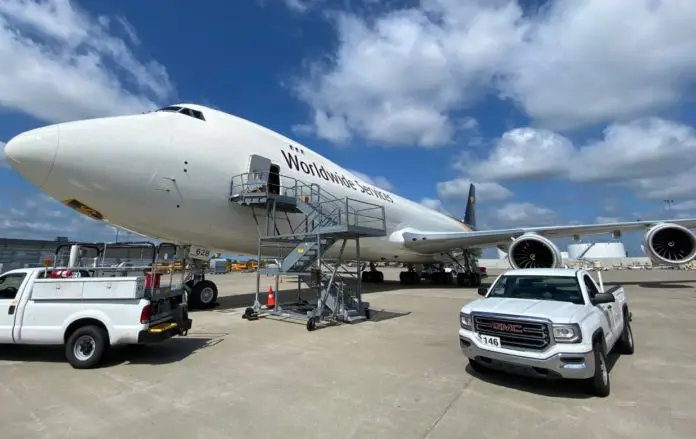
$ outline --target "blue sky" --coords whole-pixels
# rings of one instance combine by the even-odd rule
[[[345,167],[368,175],[377,185],[451,214],[463,215],[469,180],[478,183],[480,227],[493,227],[603,221],[696,216],[696,141],[693,91],[696,66],[695,2],[616,0],[556,1],[468,0],[379,1],[371,0],[289,0],[207,1],[205,9],[195,2],[31,1],[0,0],[0,143],[24,130],[52,122],[140,111],[180,101],[202,103],[253,120],[299,141]],[[0,170],[4,208],[0,216],[0,235],[51,238],[64,234],[76,239],[111,239],[115,232],[76,215],[38,193],[5,165]],[[634,254],[640,237],[632,237],[626,243]],[[673,200],[667,213],[664,200]]]

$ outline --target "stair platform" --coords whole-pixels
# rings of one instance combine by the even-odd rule
[[[257,292],[253,306],[247,309],[245,316],[252,320],[260,314],[307,320],[307,330],[313,330],[321,321],[354,322],[367,319],[369,315],[369,305],[361,300],[362,286],[358,268],[353,272],[344,269],[342,258],[347,241],[386,236],[387,232],[384,206],[347,197],[338,198],[316,184],[308,184],[291,177],[254,172],[232,177],[229,200],[241,206],[249,207],[254,215],[259,233],[259,265],[264,260],[273,260],[276,266],[260,268],[257,273]],[[313,306],[304,301],[292,304],[277,304],[278,278],[281,274],[298,276],[298,290],[303,282],[316,292],[316,300],[312,300]],[[276,276],[275,307],[266,310],[261,304],[261,273]],[[338,241],[342,241],[338,260],[328,265],[321,257]],[[358,264],[360,268],[359,245],[356,245]],[[355,283],[347,282],[347,277],[354,278]],[[265,226],[259,223],[265,219]]]

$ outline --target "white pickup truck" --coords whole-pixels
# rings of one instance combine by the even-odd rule
[[[507,271],[498,277],[489,288],[481,287],[478,293],[485,297],[471,302],[461,308],[459,336],[461,349],[468,358],[471,368],[480,374],[494,369],[546,378],[579,379],[585,380],[589,391],[594,395],[604,397],[610,394],[610,383],[606,356],[614,349],[623,354],[633,354],[634,342],[630,324],[631,316],[623,288],[617,285],[604,291],[584,269],[522,269]]]
[[[89,269],[81,268],[74,269],[28,268],[11,270],[0,275],[0,344],[64,345],[67,360],[74,368],[83,369],[95,367],[99,364],[106,349],[110,346],[121,344],[139,344],[156,342],[178,335],[185,335],[193,323],[188,315],[183,288],[179,292],[157,286],[148,287],[145,276],[107,277],[92,277]]]

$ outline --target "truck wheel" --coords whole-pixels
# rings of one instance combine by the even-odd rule
[[[216,284],[213,282],[206,279],[195,284],[191,290],[191,293],[189,301],[192,308],[205,309],[209,309],[214,307],[216,303],[218,295],[218,290]]]
[[[100,362],[106,349],[108,335],[101,327],[91,326],[82,326],[77,329],[69,336],[65,346],[67,360],[73,368],[80,369],[89,369],[97,366]]]
[[[620,338],[617,342],[617,352],[623,355],[632,355],[635,349],[634,344],[634,340],[630,323],[626,314],[624,317],[624,328]]]
[[[594,377],[587,379],[587,384],[589,392],[594,395],[600,397],[607,397],[610,393],[610,383],[609,372],[605,353],[600,343],[595,343],[593,349],[595,366]]]
[[[480,374],[486,374],[491,371],[490,370],[489,368],[473,359],[469,359],[469,364],[472,369],[476,372]]]

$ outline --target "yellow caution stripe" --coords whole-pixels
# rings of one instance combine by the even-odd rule
[[[148,329],[148,332],[153,333],[159,333],[164,332],[168,330],[173,329],[178,327],[178,324],[174,322],[170,322],[168,323],[163,323],[152,327]]]

